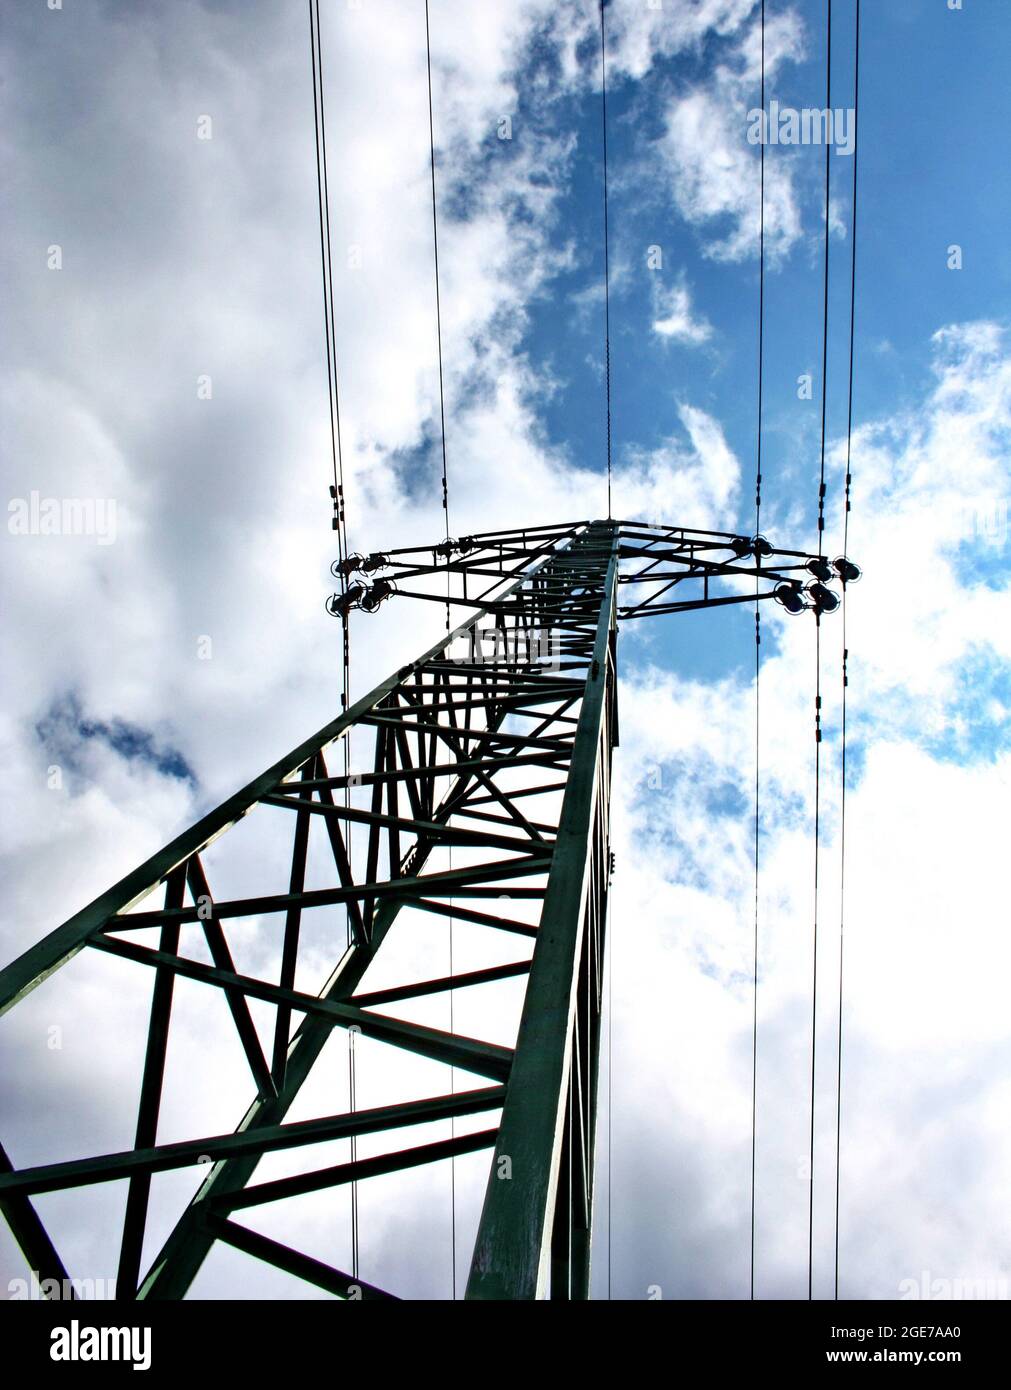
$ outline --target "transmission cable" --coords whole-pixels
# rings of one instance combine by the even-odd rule
[[[436,163],[429,0],[425,0],[425,20],[428,110],[429,116],[432,223],[439,379],[442,474],[442,505],[444,513],[446,551],[446,606],[445,629],[450,632],[451,552],[443,353],[441,323],[441,305],[436,178]],[[456,1218],[456,1158],[453,1154],[450,1159],[451,1191],[451,1284],[453,1301],[457,1299]],[[454,918],[449,916],[449,979],[453,978],[454,958]],[[449,1031],[454,1033],[454,991],[451,985],[449,991]],[[455,1069],[450,1067],[451,1094],[455,1089]],[[455,1119],[450,1118],[450,1137],[455,1139]],[[452,845],[448,849],[450,873],[452,871]]]
[[[429,1],[426,0],[425,9],[428,99],[430,138],[431,193],[437,338],[438,350],[440,403],[442,474],[442,505],[444,513],[446,540],[450,535],[447,454],[446,439],[444,376],[441,318],[441,305],[436,182],[436,159],[434,129]]]
[[[337,368],[333,291],[332,252],[327,167],[323,72],[318,0],[309,0],[310,35],[313,76],[314,124],[321,255],[333,476],[331,492],[333,507],[333,529],[337,532],[339,558],[342,562],[348,555],[340,416],[339,386]],[[347,709],[349,694],[349,641],[346,609],[343,615],[343,657],[344,675],[341,695],[342,707]],[[347,590],[347,577],[341,564],[340,577],[342,592]]]
[[[753,1001],[752,1060],[752,1127],[750,1256],[750,1299],[755,1297],[755,1237],[756,1203],[758,988],[760,852],[759,798],[760,794],[760,730],[761,624],[758,597],[760,579],[756,573],[755,636],[755,705],[754,858]],[[758,341],[757,431],[755,489],[755,536],[761,533],[762,433],[763,412],[765,252],[765,138],[760,142],[760,252]],[[765,0],[761,2],[761,85],[760,104],[765,120]],[[761,556],[756,547],[756,566],[760,566]]]
[[[836,1125],[834,1240],[834,1298],[839,1299],[839,1226],[840,1202],[841,1110],[843,1051],[843,985],[846,861],[847,723],[848,660],[847,629],[847,585],[844,579],[842,589],[841,756],[840,862],[839,986],[838,1009]],[[851,505],[851,453],[853,409],[857,231],[859,78],[860,49],[860,0],[855,1],[854,135],[851,234],[851,264],[847,433],[842,556],[848,558],[848,542]]]
[[[826,487],[825,476],[826,450],[829,289],[830,203],[831,158],[832,143],[826,130],[825,149],[825,183],[823,318],[822,387],[820,458],[820,469],[818,499],[818,529],[819,557],[823,555]],[[831,120],[831,61],[832,31],[832,0],[827,0],[826,108]]]
[[[609,1302],[612,1298],[612,1214],[613,1126],[612,1122],[613,1108],[613,954],[613,932],[607,932],[608,1013],[607,1050],[608,1082],[607,1159],[607,1298]]]
[[[606,53],[605,0],[600,0],[601,114],[603,184],[603,233],[604,267],[606,430],[607,492],[608,519],[612,519],[612,436],[609,285],[609,203],[606,86]],[[608,932],[608,1034],[607,1045],[608,1055],[607,1194],[607,1299],[612,1299],[612,1146],[613,1134],[612,1115],[613,1093],[612,1079],[613,997],[613,943]]]
[[[309,0],[309,12],[314,111],[314,127],[327,365],[333,482],[331,487],[332,511],[332,529],[337,532],[339,562],[338,571],[342,594],[347,592],[348,578],[343,562],[348,555],[337,363],[333,290],[332,253],[327,165],[323,65],[318,0]],[[348,609],[345,605],[342,612],[342,676],[340,697],[342,710],[348,710],[350,691],[350,634]],[[357,1279],[359,1267],[359,1231],[357,1182],[350,1183],[352,1276]],[[349,1031],[348,1060],[349,1110],[354,1113],[356,1105],[356,1069],[353,1031]],[[345,808],[350,808],[350,728],[342,739]],[[350,1153],[352,1164],[357,1160],[357,1138],[350,1138]],[[351,821],[347,825],[347,851],[350,860],[352,849]],[[349,947],[354,939],[349,917],[347,918],[347,940]]]
[[[808,1156],[808,1300],[814,1297],[815,1208],[815,1102],[816,1046],[818,1039],[818,911],[820,828],[820,811],[822,807],[822,616],[815,608],[815,853],[814,926],[811,945],[811,1133]],[[822,311],[822,437],[818,491],[818,559],[825,548],[825,439],[827,408],[827,369],[829,365],[829,221],[832,144],[825,134],[825,288]],[[832,112],[832,0],[826,1],[825,109]]]
[[[612,423],[609,292],[609,202],[606,89],[606,63],[605,0],[600,0],[601,80],[602,153],[603,165],[603,237],[604,261],[605,348],[606,420],[607,487],[608,519],[612,518]]]

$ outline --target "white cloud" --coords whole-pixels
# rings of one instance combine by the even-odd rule
[[[683,281],[668,290],[659,289],[656,295],[657,302],[653,324],[653,331],[662,337],[693,346],[698,346],[708,341],[712,335],[712,326],[704,316],[695,316],[692,311],[691,293]]]
[[[868,424],[853,440],[854,496],[852,552],[866,572],[848,599],[850,776],[847,810],[847,878],[841,1259],[843,1296],[896,1298],[904,1278],[1002,1278],[1008,1222],[986,1173],[1011,1160],[1007,1137],[991,1123],[1002,1102],[1004,1067],[995,1060],[1007,1031],[1001,985],[1010,963],[997,873],[1011,763],[1007,734],[976,727],[956,762],[933,742],[957,727],[962,698],[993,699],[965,685],[973,653],[987,650],[996,670],[1008,673],[1009,587],[964,580],[952,565],[952,545],[966,541],[957,519],[958,497],[1005,489],[1010,360],[996,324],[951,325],[935,335],[938,383],[915,415]],[[617,864],[613,944],[620,1011],[615,1022],[617,1075],[637,1074],[645,1091],[661,1077],[668,1127],[633,1161],[626,1138],[615,1156],[615,1174],[633,1169],[651,1198],[624,1211],[651,1276],[677,1296],[746,1296],[750,1147],[750,1063],[753,861],[748,811],[753,791],[754,686],[744,675],[712,684],[654,671],[625,680],[615,796]],[[806,1169],[813,887],[813,638],[811,622],[766,609],[762,675],[758,1287],[760,1297],[800,1297],[806,1268]],[[824,718],[820,919],[815,1296],[831,1295],[836,1016],[839,904],[839,621],[823,622]],[[671,1188],[707,1204],[697,1223],[673,1196],[659,1215]],[[742,623],[739,646],[745,670],[751,633]],[[633,1105],[625,1086],[617,1092],[625,1117]],[[663,1008],[646,1007],[662,980]],[[685,1245],[694,1251],[695,1267],[684,1272]],[[726,1277],[714,1279],[710,1263],[723,1260]]]
[[[690,443],[688,448],[674,435],[653,450],[630,449],[627,466],[618,473],[615,482],[615,511],[617,515],[642,517],[668,523],[675,517],[691,516],[694,524],[704,528],[730,530],[740,473],[738,460],[727,444],[722,428],[716,419],[700,408],[683,403],[678,406],[678,416]]]
[[[758,106],[757,77],[757,27],[754,23],[726,60],[704,79],[681,88],[669,99],[661,150],[671,190],[680,214],[704,236],[703,253],[716,260],[738,261],[757,254],[759,237],[759,164],[754,147],[747,144],[747,111]],[[773,263],[787,255],[801,235],[801,216],[794,175],[794,160],[777,151],[776,158],[765,159],[765,224],[766,254]],[[767,83],[772,83],[783,64],[799,60],[803,53],[803,28],[795,12],[788,9],[767,25],[766,50]]]
[[[696,48],[706,35],[728,36],[737,32],[754,10],[754,0],[696,0],[690,4],[671,4],[656,6],[626,0],[608,6],[607,15],[608,68],[638,80],[645,78],[658,59]]]

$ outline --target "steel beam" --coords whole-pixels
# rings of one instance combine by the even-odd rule
[[[124,1179],[129,1187],[120,1245],[119,1298],[183,1298],[217,1239],[341,1297],[394,1298],[392,1293],[244,1228],[227,1215],[245,1207],[339,1187],[494,1148],[467,1289],[471,1299],[585,1299],[589,1295],[596,1101],[608,879],[611,754],[618,741],[616,635],[618,621],[773,597],[783,584],[799,590],[813,558],[732,534],[608,521],[515,529],[389,553],[389,570],[418,597],[468,610],[462,623],[0,972],[0,1015],[86,948],[126,961],[152,990],[133,1149],[17,1170],[0,1148],[0,1207],[32,1268],[63,1283],[68,1277],[31,1196]],[[223,1007],[250,1069],[254,1094],[234,1133],[158,1144],[158,1126],[178,977],[200,984],[209,1006]],[[286,1117],[335,1029],[357,1033],[446,1069],[469,1071],[496,1085],[388,1105],[289,1124]],[[434,969],[372,989],[362,983],[391,931],[410,931],[413,912],[455,921],[468,932],[505,933],[533,954],[461,973]],[[514,1049],[397,1018],[397,1005],[527,978]],[[290,844],[290,859],[272,890],[215,898],[216,866],[205,855],[240,819],[269,818],[272,841]],[[204,1173],[144,1278],[140,1277],[153,1175],[202,1163]],[[359,1159],[353,1149],[358,1136],[483,1113],[502,1115],[493,1128]],[[307,912],[325,913],[329,929],[349,941],[318,995],[295,987]],[[339,1139],[352,1143],[351,1161],[253,1185],[261,1157]],[[236,970],[226,932],[254,918],[261,939],[276,940],[277,975],[269,980]],[[353,730],[372,749],[360,771],[330,774],[326,759]],[[328,856],[328,886],[306,888],[312,844]],[[248,1006],[275,1009],[266,1053]],[[191,923],[202,930],[212,964],[185,954]],[[163,885],[164,906],[137,910],[143,899]],[[352,853],[352,828],[366,841]]]
[[[556,1214],[568,1234],[574,1221],[574,1199],[569,1182],[559,1182],[566,1143],[566,1113],[574,1064],[581,1045],[576,1025],[580,963],[584,960],[588,918],[594,912],[602,930],[606,875],[591,881],[592,842],[606,861],[611,742],[610,699],[616,677],[612,659],[617,571],[617,534],[611,527],[589,532],[586,545],[597,547],[602,572],[592,661],[583,702],[521,1022],[467,1290],[467,1298],[517,1300],[544,1297],[550,1292],[551,1230]],[[599,1017],[599,988],[595,987],[590,1009]],[[583,1059],[584,1067],[596,1067],[596,1056]]]

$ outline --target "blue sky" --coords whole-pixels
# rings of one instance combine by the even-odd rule
[[[860,209],[854,422],[916,407],[930,362],[929,337],[939,324],[989,315],[997,295],[1007,303],[1011,270],[1003,227],[1011,216],[1009,181],[989,176],[993,129],[1011,46],[1008,26],[937,6],[895,5],[863,16]],[[678,428],[676,401],[694,399],[716,414],[744,469],[754,469],[757,398],[757,257],[715,261],[712,245],[724,236],[733,218],[718,216],[692,226],[669,193],[656,147],[670,93],[699,82],[734,49],[734,40],[710,36],[696,52],[659,59],[641,81],[615,74],[609,98],[611,256],[617,271],[611,293],[614,451],[655,447]],[[792,255],[767,264],[764,453],[765,502],[802,508],[801,531],[781,544],[809,545],[817,502],[821,380],[824,148],[767,149],[768,162],[790,160],[802,189],[802,233]],[[562,379],[541,414],[548,439],[587,460],[602,458],[602,314],[599,302],[579,303],[603,278],[599,93],[586,93],[566,103],[560,118],[581,132],[570,183],[560,200],[558,235],[578,238],[577,264],[553,282],[556,293],[536,305],[524,344],[538,373]],[[840,437],[846,427],[853,160],[832,155],[832,197],[841,221],[830,244],[829,437]],[[825,105],[825,6],[801,6],[805,24],[804,56],[784,65],[768,85],[767,100],[798,108]],[[713,331],[701,347],[666,340],[648,329],[657,294],[688,283],[694,311]],[[832,106],[852,109],[854,98],[854,12],[836,5],[833,27]],[[719,658],[700,653],[718,646],[729,661],[723,634],[749,638],[748,621],[724,615],[697,625],[689,669],[718,670]],[[974,559],[980,578],[1003,571],[998,551]],[[751,525],[750,489],[744,486],[736,519],[742,530]],[[797,400],[797,378],[805,370],[813,375],[813,399]],[[948,269],[948,246],[957,242],[965,255],[961,272]],[[654,245],[665,255],[663,270],[649,270],[646,258]]]
[[[6,495],[114,499],[115,543],[84,534],[3,536],[5,718],[0,730],[11,783],[4,855],[11,893],[2,954],[8,960],[333,715],[337,637],[322,608],[334,556],[305,6],[292,0],[183,0],[171,7],[86,3],[15,15],[4,41],[13,75],[4,96],[12,157],[4,394]],[[891,0],[863,5],[852,554],[866,573],[849,598],[850,691],[847,1030],[842,1247],[845,1295],[890,1298],[909,1277],[1011,1279],[1007,1263],[1006,932],[999,868],[1011,762],[1008,530],[1010,187],[1002,156],[1011,19],[1002,0]],[[753,615],[745,609],[631,624],[621,639],[622,741],[614,772],[614,1296],[738,1298],[747,1294],[750,1153],[753,707]],[[431,1],[452,531],[598,515],[605,509],[600,98],[595,7],[580,0]],[[747,112],[758,103],[756,4],[752,0],[614,1],[607,14],[615,513],[691,526],[751,530],[757,393],[757,149],[746,142]],[[442,536],[423,7],[365,0],[324,7],[337,336],[351,543],[363,551]],[[806,1115],[813,896],[813,623],[766,609],[763,632],[759,1285],[762,1297],[806,1293]],[[823,148],[769,150],[763,529],[782,545],[813,547],[821,420]],[[3,1139],[16,1161],[129,1142],[132,1115],[107,1104],[132,1084],[144,1010],[117,963],[78,960],[0,1024],[35,1062],[8,1085]],[[839,822],[840,621],[824,623],[825,710],[815,1291],[830,1293]],[[839,553],[848,353],[851,159],[833,155],[826,551]],[[179,1083],[165,1101],[168,1130],[229,1129],[238,1077],[225,1026],[198,1010],[178,1042]],[[768,98],[797,108],[824,104],[823,0],[768,0]],[[420,1190],[430,1213],[405,1234],[390,1203],[371,1204],[368,1257],[382,1273],[444,1298],[446,1268],[412,1258],[443,1241],[444,1173]],[[360,694],[438,635],[442,615],[391,603],[353,627],[353,689]],[[113,1273],[100,1229],[67,1198],[49,1202],[70,1260],[99,1279]],[[276,849],[243,826],[215,871],[233,885],[277,869]],[[237,1255],[214,1256],[196,1292],[215,1298],[238,1277],[266,1296],[298,1296]],[[852,105],[854,4],[835,0],[833,106]],[[479,1205],[484,1174],[460,1164],[461,1231]],[[99,1068],[89,1005],[102,1000],[109,1053]],[[186,1173],[166,1183],[159,1225],[186,1196]],[[415,964],[425,971],[442,938],[419,933]],[[190,1093],[210,1054],[222,1065],[221,1081]],[[309,1250],[325,1231],[311,1210],[296,1229]],[[0,1234],[0,1288],[21,1266]],[[38,1043],[57,1020],[67,1041],[58,1053]],[[646,268],[648,247],[662,247],[663,271]],[[267,970],[269,943],[245,943]]]

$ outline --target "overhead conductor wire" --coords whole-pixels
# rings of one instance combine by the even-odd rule
[[[450,532],[443,356],[442,343],[435,149],[429,0],[425,0],[425,19],[430,152],[432,218],[440,403],[442,474],[442,504],[444,512],[447,574],[446,631],[450,632],[450,616],[451,552],[449,548]],[[451,1186],[451,1284],[453,1301],[457,1299],[456,1172],[454,1155],[450,1160]],[[453,978],[454,958],[454,918],[449,916],[449,979]],[[454,990],[449,988],[449,1031],[454,1033]],[[455,1068],[450,1068],[451,1094],[455,1089]],[[455,1120],[450,1118],[451,1138],[455,1137]],[[449,868],[452,872],[452,847],[448,846]]]
[[[846,857],[847,723],[848,662],[847,625],[847,585],[844,578],[842,598],[841,759],[840,858],[839,986],[838,1011],[834,1232],[834,1299],[839,1299],[839,1268],[841,1116],[843,1053],[843,987]],[[847,441],[843,531],[843,557],[847,559],[851,497],[851,451],[853,408],[857,227],[860,30],[860,0],[856,0],[855,21],[853,180],[852,191],[851,262]]]
[[[752,1141],[751,1164],[750,1261],[750,1299],[755,1297],[755,1233],[756,1211],[758,993],[760,845],[759,814],[760,772],[760,721],[761,631],[758,599],[759,578],[756,574],[755,635],[755,729],[754,839],[753,1013],[752,1060]],[[755,535],[761,534],[762,437],[764,350],[765,229],[765,135],[760,143],[760,235],[757,430],[755,494]],[[761,93],[760,102],[764,121],[765,103],[765,0],[761,2]],[[755,553],[756,567],[761,565],[761,553]]]
[[[445,410],[444,373],[441,322],[441,306],[436,179],[436,164],[433,107],[429,0],[425,0],[427,74],[430,145],[431,195],[434,263],[434,275],[439,377],[442,473],[442,503],[445,527],[445,540],[449,542],[450,534]],[[447,551],[447,586],[446,631],[450,631],[449,578],[449,552]]]
[[[814,899],[812,949],[812,1001],[810,1107],[808,1234],[808,1299],[813,1299],[813,1235],[817,994],[820,822],[821,730],[821,636],[820,613],[816,610],[815,750],[814,839]],[[832,144],[825,141],[824,256],[822,387],[820,461],[818,500],[818,555],[822,558],[824,546],[824,530],[826,439],[829,284],[830,177]],[[826,110],[831,110],[832,1],[827,0],[826,43]]]
[[[314,127],[326,344],[333,481],[330,491],[333,511],[332,528],[337,532],[339,561],[343,562],[348,554],[335,331],[335,316],[333,296],[332,255],[327,168],[323,69],[318,0],[309,0],[309,15],[314,107]],[[342,679],[340,696],[342,709],[346,711],[349,705],[350,677],[349,615],[346,607],[342,613]],[[358,1184],[353,1181],[350,1185],[352,1274],[357,1279],[359,1262]],[[355,1033],[349,1029],[348,1056],[349,1107],[353,1113],[356,1105]],[[345,807],[350,806],[350,728],[342,739]],[[341,563],[339,573],[342,594],[347,592],[348,578]],[[351,1162],[357,1161],[357,1139],[350,1139]],[[349,821],[347,830],[349,858],[351,853],[351,825]],[[352,942],[351,924],[347,920],[348,945]]]
[[[606,421],[607,500],[608,520],[612,518],[612,433],[609,300],[609,205],[607,140],[605,0],[600,0],[601,112],[603,178],[603,231],[604,265]],[[613,949],[610,931],[607,936],[608,1004],[608,1026],[607,1049],[608,1054],[607,1187],[607,1299],[612,1300],[612,1151],[613,1129],[612,1121],[613,991]]]
[[[609,306],[609,202],[607,129],[605,4],[608,0],[600,0],[601,68],[602,99],[601,104],[602,130],[603,186],[604,295],[605,313],[605,362],[606,410],[607,489],[608,519],[612,518],[612,426],[611,393],[610,323]]]

